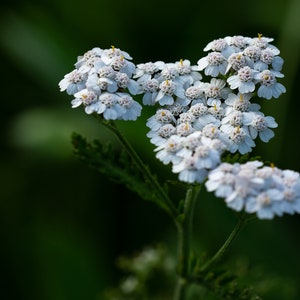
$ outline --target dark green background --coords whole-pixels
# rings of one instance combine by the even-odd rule
[[[77,57],[93,47],[108,48],[113,45],[130,53],[136,63],[160,60],[175,62],[181,58],[188,59],[194,64],[205,54],[202,50],[210,40],[231,35],[257,36],[258,32],[275,39],[274,43],[280,50],[285,62],[283,72],[286,76],[282,81],[288,91],[278,99],[261,102],[265,114],[274,116],[279,124],[275,138],[267,144],[258,143],[255,152],[280,167],[300,171],[299,147],[299,96],[300,4],[299,0],[207,1],[137,1],[66,0],[38,1],[2,1],[0,13],[1,93],[0,120],[1,124],[0,189],[0,297],[4,300],[16,299],[29,300],[99,300],[104,289],[117,283],[120,275],[115,267],[115,260],[120,254],[131,253],[157,241],[163,241],[174,252],[175,229],[169,218],[152,204],[140,201],[137,197],[81,164],[73,155],[69,137],[74,130],[90,139],[114,140],[104,128],[98,126],[94,119],[84,114],[83,109],[70,109],[71,96],[59,92],[58,83],[72,69]],[[300,299],[299,216],[286,216],[272,221],[261,221],[249,225],[235,243],[228,261],[229,265],[240,264],[239,272],[267,299]],[[197,251],[214,252],[234,225],[235,218],[220,200],[202,194],[195,215],[196,222],[194,230]],[[170,169],[162,165],[154,159],[153,148],[145,136],[147,129],[145,125],[147,111],[137,123],[124,122],[123,131],[148,163],[167,176]]]

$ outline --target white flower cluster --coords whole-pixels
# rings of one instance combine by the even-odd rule
[[[300,178],[299,173],[291,170],[282,170],[273,166],[263,166],[262,162],[256,161],[252,161],[244,164],[236,164],[223,163],[209,173],[208,178],[205,184],[208,191],[214,191],[216,196],[224,198],[227,206],[237,211],[245,210],[248,213],[256,213],[257,217],[261,219],[271,219],[275,216],[281,216],[286,213],[289,214],[300,213]]]
[[[95,113],[102,114],[105,119],[110,120],[114,120],[118,119],[125,120],[136,120],[141,114],[142,106],[133,99],[131,95],[135,95],[142,92],[139,84],[131,78],[135,71],[135,66],[130,60],[132,59],[128,53],[112,46],[112,49],[106,49],[94,48],[78,58],[73,71],[65,75],[63,79],[59,82],[60,91],[65,91],[76,98],[71,102],[73,108],[83,105],[87,114]]]
[[[144,94],[143,99],[143,105],[153,105],[158,104],[162,106],[167,105],[173,105],[175,98],[187,105],[191,100],[186,97],[185,93],[187,88],[202,79],[202,75],[198,71],[200,70],[198,66],[191,66],[190,61],[188,60],[181,60],[174,63],[165,63],[161,61],[138,64],[134,77],[140,85]]]
[[[203,49],[206,51],[211,51],[207,56],[199,60],[198,64],[201,70],[205,69],[205,74],[214,77],[218,76],[219,74],[224,75],[229,74],[227,82],[232,90],[236,89],[243,94],[255,91],[257,85],[259,85],[257,92],[258,96],[266,99],[277,98],[286,91],[284,86],[277,82],[276,78],[280,78],[284,76],[281,72],[283,63],[283,59],[277,55],[281,52],[273,45],[269,44],[274,39],[263,37],[259,34],[258,38],[251,38],[240,36],[226,37],[222,39],[218,39],[211,42]]]
[[[156,146],[157,156],[164,164],[173,163],[173,172],[179,173],[179,179],[186,182],[203,182],[209,171],[217,166],[224,151],[245,154],[252,151],[257,136],[264,142],[268,142],[274,135],[272,128],[276,128],[277,124],[273,117],[264,115],[260,110],[260,105],[253,102],[254,96],[267,99],[276,98],[286,91],[284,86],[275,79],[284,75],[280,73],[284,60],[278,56],[279,50],[269,43],[274,39],[262,37],[260,34],[257,38],[252,38],[240,36],[227,37],[210,42],[204,50],[210,52],[206,57],[199,59],[196,66],[191,66],[189,60],[184,60],[174,63],[155,62],[137,65],[135,77],[143,90],[143,104],[148,105],[160,105],[155,114],[149,118],[147,124],[151,131],[147,135]],[[203,70],[206,76],[212,77],[209,82],[203,82],[199,72]]]
[[[59,83],[60,90],[76,97],[71,101],[72,107],[84,106],[85,112],[100,114],[107,120],[136,120],[141,114],[142,106],[131,97],[141,94],[141,103],[157,107],[155,114],[148,119],[146,125],[150,130],[147,135],[155,146],[156,157],[165,164],[172,164],[172,171],[179,175],[179,180],[190,183],[200,183],[208,179],[205,184],[208,191],[214,191],[216,196],[223,197],[228,206],[237,211],[244,210],[249,213],[256,213],[259,218],[268,219],[285,214],[300,213],[300,184],[299,173],[289,170],[283,171],[274,167],[263,167],[262,163],[257,161],[240,164],[222,163],[221,158],[224,152],[245,154],[251,152],[257,138],[266,143],[275,136],[272,129],[278,126],[273,116],[266,116],[260,110],[261,106],[254,101],[260,98],[267,99],[277,98],[287,90],[278,80],[284,76],[281,72],[284,60],[279,56],[280,50],[270,43],[274,40],[259,34],[258,37],[230,36],[214,40],[203,49],[209,54],[199,59],[196,65],[192,65],[188,59],[180,60],[174,63],[167,63],[160,61],[143,63],[136,65],[131,62],[131,56],[126,52],[114,47],[107,49],[94,48],[78,58],[74,70],[66,75]]]

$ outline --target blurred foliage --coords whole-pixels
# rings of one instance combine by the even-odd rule
[[[150,201],[158,205],[162,210],[165,206],[164,201],[160,197],[150,181],[142,172],[129,154],[123,149],[116,151],[110,143],[103,144],[98,140],[94,140],[93,143],[89,143],[85,138],[73,132],[72,139],[72,143],[74,147],[74,153],[80,160],[88,166],[97,170],[101,174],[102,174],[118,185],[122,185],[138,195],[141,201],[142,200]],[[145,166],[149,171],[150,173],[149,167]],[[157,179],[157,175],[153,178]],[[167,191],[164,191],[167,195]]]
[[[290,168],[300,172],[298,135],[299,105],[298,100],[300,37],[300,2],[296,0],[212,1],[202,2],[191,0],[183,2],[154,0],[149,2],[88,0],[84,2],[62,0],[20,1],[1,2],[0,39],[2,96],[1,123],[0,193],[1,283],[1,299],[44,300],[99,299],[106,287],[114,285],[121,276],[115,264],[116,258],[157,241],[166,241],[171,252],[175,252],[175,230],[166,215],[150,203],[139,201],[137,196],[83,165],[73,157],[70,134],[74,131],[90,138],[117,143],[113,137],[80,109],[72,110],[67,96],[59,92],[58,83],[73,67],[76,57],[95,46],[107,48],[113,45],[130,53],[136,63],[159,60],[171,62],[185,57],[195,63],[203,55],[203,47],[213,39],[236,34],[255,36],[259,33],[275,38],[274,44],[278,46],[285,61],[283,73],[287,93],[277,100],[261,102],[267,115],[273,115],[279,124],[275,138],[267,144],[259,143],[254,154],[273,162],[281,168]],[[230,267],[267,300],[300,299],[300,290],[297,279],[300,274],[298,229],[300,224],[299,216],[288,217],[249,224],[235,243],[227,262]],[[194,235],[194,245],[199,256],[204,252],[213,253],[233,227],[234,217],[221,201],[202,193],[197,206]],[[152,147],[145,136],[145,120],[151,111],[145,110],[141,119],[135,123],[126,122],[122,128],[124,133],[147,161],[166,178],[171,170],[155,160]]]

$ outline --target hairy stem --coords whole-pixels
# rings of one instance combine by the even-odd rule
[[[172,216],[173,219],[176,219],[177,215],[177,210],[161,185],[151,173],[149,169],[145,164],[125,137],[119,130],[116,126],[112,121],[107,121],[101,118],[101,120],[96,114],[96,118],[115,135],[124,147],[133,160],[139,168],[141,172],[144,176],[149,182],[152,186],[154,191],[156,191],[157,196],[162,200],[161,203],[163,205],[163,209]]]
[[[253,219],[252,217],[248,218],[244,216],[239,216],[238,222],[224,243],[215,254],[216,255],[213,255],[211,259],[210,259],[201,267],[200,272],[206,272],[208,271],[214,266],[222,259],[229,248],[232,244],[235,239],[242,229],[249,221]]]
[[[184,300],[186,292],[188,286],[189,268],[190,250],[190,246],[192,231],[192,227],[195,203],[200,190],[200,185],[187,189],[187,191],[184,206],[184,210],[182,215],[180,215],[177,221],[178,237],[179,254],[178,257],[178,278],[176,287],[173,300]]]

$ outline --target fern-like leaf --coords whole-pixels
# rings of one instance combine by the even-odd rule
[[[239,285],[236,276],[227,271],[223,270],[214,270],[207,273],[203,273],[199,272],[196,277],[193,278],[192,281],[203,286],[207,289],[220,297],[220,299],[233,300],[262,300],[262,298],[256,294],[252,287],[243,287]]]
[[[165,208],[162,202],[143,175],[136,166],[136,165],[128,154],[123,150],[116,151],[110,143],[104,144],[97,140],[94,140],[93,143],[89,143],[80,134],[73,133],[72,138],[72,142],[75,154],[82,162],[95,169],[100,173],[107,176],[112,181],[123,185],[140,196],[142,199],[154,202],[163,208]]]

